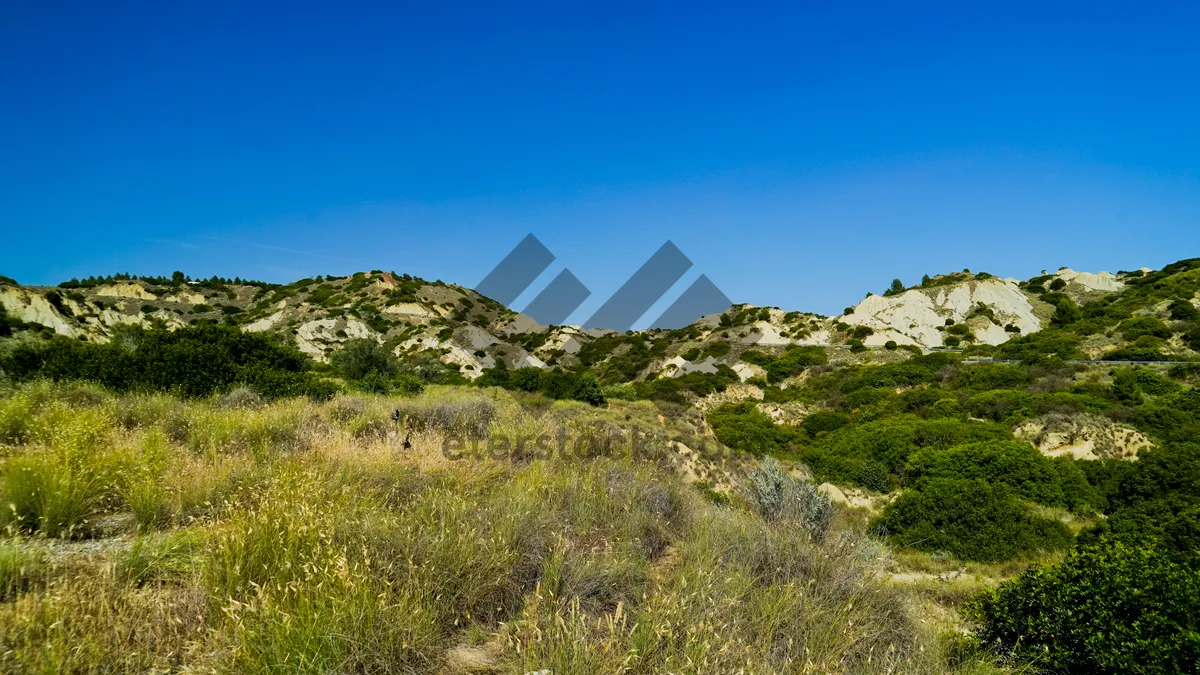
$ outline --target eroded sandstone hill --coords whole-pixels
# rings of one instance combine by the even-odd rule
[[[380,271],[300,280],[286,285],[213,278],[205,280],[115,277],[66,282],[56,287],[23,286],[0,276],[0,304],[7,314],[8,332],[23,340],[53,335],[92,341],[109,341],[121,325],[176,327],[203,321],[225,322],[246,330],[279,333],[321,362],[346,342],[359,337],[379,341],[401,357],[421,354],[451,365],[471,380],[502,361],[507,367],[594,369],[608,383],[723,372],[745,381],[767,375],[749,352],[777,354],[797,345],[824,346],[834,362],[886,361],[896,348],[920,349],[955,348],[987,355],[989,347],[1051,329],[1071,334],[1078,355],[1097,358],[1125,349],[1186,359],[1200,349],[1200,336],[1194,329],[1200,286],[1200,262],[1193,258],[1153,271],[1083,273],[1064,268],[1023,282],[965,271],[925,278],[919,286],[870,295],[839,317],[742,304],[700,319],[683,330],[618,333],[567,326],[545,326],[461,286]]]

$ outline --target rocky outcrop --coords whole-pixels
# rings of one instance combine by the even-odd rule
[[[383,313],[388,314],[421,319],[433,319],[438,318],[438,314],[432,311],[422,304],[416,303],[400,303],[388,306],[383,309]]]
[[[99,286],[95,290],[95,295],[103,297],[109,297],[128,298],[148,300],[153,300],[158,298],[154,294],[150,293],[141,285],[133,282],[126,283],[117,283]]]
[[[1079,272],[1064,267],[1052,276],[1062,279],[1069,284],[1074,283],[1094,291],[1116,292],[1124,289],[1126,285],[1113,274],[1103,271],[1097,273]]]
[[[659,374],[674,378],[678,377],[694,372],[713,374],[717,372],[717,364],[713,357],[709,356],[698,362],[692,362],[688,361],[681,356],[675,356],[665,361],[659,369]]]
[[[73,338],[79,337],[81,333],[79,329],[56,309],[43,295],[23,288],[12,286],[2,286],[0,290],[0,304],[3,304],[8,315],[25,322],[39,324],[49,327],[60,335]]]
[[[1014,437],[1029,442],[1045,455],[1053,457],[1066,455],[1078,459],[1135,459],[1140,452],[1153,446],[1149,438],[1134,428],[1113,422],[1103,417],[1086,414],[1061,414],[1051,413],[1018,426],[1014,431]]]
[[[363,323],[354,319],[345,320],[337,319],[320,319],[307,322],[298,327],[296,331],[297,345],[300,350],[319,361],[328,361],[327,354],[332,352],[342,343],[351,339],[378,339],[378,335]]]
[[[947,320],[957,323],[977,319],[969,323],[976,343],[999,344],[1013,336],[1004,327],[1011,324],[1023,334],[1040,330],[1042,322],[1035,316],[1029,299],[1013,282],[994,279],[974,280],[943,287],[913,289],[890,297],[871,295],[856,306],[852,312],[838,319],[852,326],[866,326],[875,331],[863,341],[868,346],[880,346],[891,340],[901,345],[914,345],[926,348],[943,346]]]

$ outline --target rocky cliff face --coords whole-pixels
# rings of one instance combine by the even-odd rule
[[[850,314],[839,319],[848,325],[870,327],[874,332],[863,340],[867,346],[878,346],[892,340],[900,345],[913,345],[924,348],[943,347],[946,343],[946,328],[958,324],[966,324],[974,342],[981,344],[999,344],[1018,334],[1027,334],[1041,329],[1042,321],[1035,315],[1033,304],[1014,281],[991,278],[980,281],[973,279],[938,287],[913,289],[888,297],[872,295],[858,304]]]

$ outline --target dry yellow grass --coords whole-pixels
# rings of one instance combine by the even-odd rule
[[[0,671],[21,673],[204,672],[530,672],[576,673],[741,672],[974,672],[992,669],[982,656],[946,652],[947,643],[915,615],[910,591],[881,581],[888,559],[881,545],[844,527],[816,542],[798,522],[764,519],[737,498],[730,507],[714,505],[659,461],[614,457],[541,459],[519,451],[494,459],[452,459],[443,452],[447,435],[488,436],[515,448],[525,439],[640,421],[666,432],[691,432],[688,418],[659,418],[644,404],[619,405],[605,411],[519,400],[500,392],[435,387],[417,399],[343,397],[319,406],[299,400],[265,404],[246,399],[182,402],[162,395],[114,397],[97,390],[37,383],[0,398],[0,526]]]

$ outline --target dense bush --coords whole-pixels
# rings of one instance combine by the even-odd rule
[[[1195,321],[1200,319],[1200,311],[1189,300],[1181,299],[1177,299],[1170,304],[1169,309],[1169,318],[1173,320],[1182,321]]]
[[[1061,506],[1077,510],[1089,510],[1096,504],[1098,497],[1079,466],[1080,462],[1066,458],[1052,459],[1044,456],[1028,443],[1013,441],[992,441],[966,444],[943,450],[928,449],[917,452],[909,459],[907,479],[918,488],[925,480],[941,478],[963,480],[982,479],[991,484],[1004,484],[1020,497],[1049,506]]]
[[[800,425],[810,437],[817,438],[822,434],[835,431],[851,423],[851,417],[843,412],[821,411],[808,415]]]
[[[1013,365],[983,363],[962,368],[957,374],[955,381],[955,386],[960,389],[978,391],[1001,389],[1016,389],[1025,384],[1027,377],[1024,369]]]
[[[1169,441],[1190,442],[1200,437],[1200,391],[1190,389],[1165,395],[1138,407],[1131,422],[1140,429],[1158,438]]]
[[[1066,359],[1075,359],[1083,356],[1079,349],[1082,340],[1081,336],[1053,328],[1049,328],[1025,336],[1014,338],[998,346],[996,355],[1002,358],[1019,360],[1028,364],[1041,363],[1051,358]]]
[[[1196,621],[1200,614],[1200,569],[1175,562],[1154,550],[1109,542],[1072,551],[1060,564],[1050,568],[1033,568],[995,590],[986,591],[973,600],[981,640],[1022,656],[1056,673],[1194,673],[1200,661],[1200,635]]]
[[[1011,432],[1005,427],[996,424],[950,418],[929,420],[910,414],[899,414],[868,422],[851,424],[831,432],[826,436],[801,450],[804,460],[819,476],[838,483],[855,484],[859,482],[863,466],[870,461],[881,464],[897,485],[904,484],[907,461],[915,453],[924,448],[946,448],[970,442],[1012,440]]]
[[[577,373],[542,369],[535,367],[524,367],[510,372],[503,360],[498,360],[496,366],[484,370],[481,376],[476,381],[477,386],[497,386],[507,389],[541,393],[549,398],[556,399],[566,399],[582,401],[594,406],[602,406],[607,403],[599,382],[595,376],[589,372]]]
[[[1059,295],[1051,299],[1052,304],[1056,307],[1051,319],[1051,325],[1057,327],[1064,327],[1079,321],[1083,318],[1082,313],[1078,305],[1072,300],[1064,295]]]
[[[776,383],[799,373],[809,366],[820,365],[827,363],[828,358],[823,348],[819,347],[794,345],[787,348],[780,356],[774,356],[758,351],[751,350],[742,355],[742,359],[747,362],[758,365],[766,370],[769,382]]]
[[[371,339],[352,339],[344,343],[341,348],[331,355],[330,362],[337,372],[357,389],[365,393],[386,394],[394,393],[409,396],[418,395],[423,391],[427,378],[421,375],[439,376],[443,371],[442,364],[434,359],[439,367],[430,369],[414,368],[412,363],[403,363],[392,354],[387,347]]]
[[[1135,318],[1127,319],[1121,323],[1118,329],[1122,336],[1128,340],[1133,340],[1146,335],[1164,339],[1169,338],[1172,334],[1171,329],[1158,318],[1151,316],[1143,316]]]
[[[1027,551],[1063,549],[1071,544],[1071,534],[1060,522],[1030,515],[1015,493],[1003,484],[993,484],[981,479],[968,480],[932,478],[921,482],[919,488],[904,490],[898,499],[887,506],[883,514],[873,525],[876,530],[887,535],[893,543],[907,547],[931,551],[945,551],[961,559],[988,562],[1001,561]]]
[[[345,379],[354,381],[359,380],[374,372],[386,377],[395,373],[397,368],[395,359],[388,349],[375,340],[365,338],[348,340],[330,356],[330,362]]]
[[[44,377],[56,380],[90,380],[118,391],[144,390],[172,391],[191,397],[207,396],[240,383],[269,398],[305,394],[326,398],[331,395],[330,386],[315,379],[307,372],[312,362],[296,349],[256,333],[246,333],[232,327],[214,324],[202,324],[175,330],[131,328],[122,330],[108,343],[102,344],[63,339],[18,345],[5,357],[0,367],[18,381]]]
[[[775,424],[769,415],[760,411],[752,401],[720,406],[709,413],[707,419],[719,441],[728,447],[758,455],[770,454],[786,451],[796,438],[796,432],[789,427]]]

